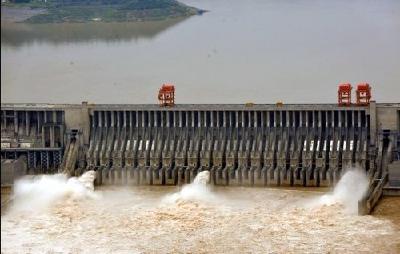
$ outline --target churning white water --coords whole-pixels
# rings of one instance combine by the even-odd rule
[[[322,192],[309,190],[231,187],[213,187],[208,184],[210,176],[208,170],[199,173],[194,182],[180,188],[165,186],[118,187],[114,186],[101,187],[92,192],[94,173],[87,173],[79,178],[66,179],[65,175],[41,176],[31,180],[24,180],[16,185],[15,199],[20,207],[33,209],[33,205],[39,208],[37,213],[26,212],[20,209],[12,209],[1,217],[1,253],[8,253],[356,253],[395,253],[399,250],[400,234],[399,228],[389,220],[371,216],[359,216],[346,212],[347,207],[352,207],[361,192],[363,178],[355,171],[348,171],[332,193],[326,195]],[[311,210],[303,205],[311,200],[319,200]],[[95,194],[101,198],[92,198]],[[375,240],[384,238],[384,242]]]
[[[217,200],[217,196],[210,190],[210,186],[208,184],[210,181],[210,171],[200,171],[196,176],[193,183],[183,186],[181,190],[175,193],[167,195],[163,198],[162,203],[166,204],[175,203],[182,201],[195,201],[212,202]]]
[[[20,210],[41,211],[44,209],[49,208],[55,202],[65,198],[81,199],[89,197],[91,198],[95,198],[94,187],[95,171],[87,171],[82,176],[69,178],[64,174],[46,175],[42,175],[31,177],[25,177],[15,182],[13,200],[13,210]]]
[[[355,215],[358,214],[358,202],[365,194],[368,189],[369,183],[366,173],[362,170],[358,168],[349,168],[341,178],[332,191],[315,199],[310,200],[309,202],[305,202],[304,206],[314,208],[318,208],[322,206],[341,206],[341,210],[347,214],[351,214]]]
[[[320,204],[332,205],[336,203],[343,205],[345,212],[353,214],[358,214],[358,202],[364,195],[368,189],[369,183],[368,179],[365,172],[360,169],[356,168],[352,168],[347,170],[333,190],[333,192],[322,196],[319,201],[319,205]]]

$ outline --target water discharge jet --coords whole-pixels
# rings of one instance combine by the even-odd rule
[[[87,171],[79,177],[74,177],[68,178],[65,174],[45,175],[40,175],[32,177],[25,177],[17,181],[16,182],[14,187],[13,202],[11,209],[26,211],[41,211],[48,208],[55,203],[64,199],[76,199],[95,198],[99,196],[94,193],[94,189],[95,171]]]
[[[181,190],[175,193],[170,194],[163,198],[162,204],[172,204],[177,203],[183,201],[198,201],[211,202],[216,201],[217,197],[214,193],[211,192],[209,188],[210,178],[210,171],[202,171],[197,174],[194,180],[191,184],[184,185]]]
[[[310,206],[314,208],[318,208],[325,205],[330,206],[342,206],[345,213],[352,214],[358,214],[358,203],[364,196],[368,189],[369,185],[369,181],[367,176],[365,172],[358,168],[349,168],[346,172],[341,178],[331,193],[326,194],[322,196],[316,200],[312,201]]]

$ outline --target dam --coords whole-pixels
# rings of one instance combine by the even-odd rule
[[[180,104],[169,107],[135,104],[126,105],[110,104],[41,104],[1,104],[1,145],[2,171],[2,184],[11,183],[17,172],[16,167],[22,168],[22,174],[49,174],[63,171],[72,176],[78,176],[89,169],[97,172],[96,185],[179,185],[192,182],[198,173],[205,170],[210,171],[211,183],[215,185],[242,186],[291,186],[324,187],[334,186],[349,167],[361,167],[371,179],[371,192],[398,193],[400,149],[400,103],[378,103],[371,101],[367,106],[354,105],[342,106],[335,104]]]

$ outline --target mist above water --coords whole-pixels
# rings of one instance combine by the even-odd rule
[[[351,214],[358,214],[358,201],[364,196],[368,189],[369,181],[367,177],[365,172],[360,169],[356,168],[349,168],[341,178],[335,187],[332,193],[324,195],[318,199],[317,206],[324,205],[333,205],[338,204],[343,206],[345,212]]]
[[[358,168],[348,168],[337,184],[331,192],[321,196],[316,200],[312,201],[312,208],[319,208],[325,206],[336,206],[335,209],[340,207],[345,213],[354,215],[358,214],[358,202],[365,194],[368,189],[369,181],[364,171]],[[201,201],[206,202],[222,201],[223,197],[218,193],[212,192],[208,184],[210,180],[210,175],[209,171],[202,171],[194,179],[193,183],[186,185],[179,191],[175,193],[167,195],[162,201],[164,203],[176,203],[183,200],[186,201]],[[222,207],[222,202],[220,204]]]
[[[76,200],[83,200],[89,198],[98,198],[101,192],[95,192],[94,187],[95,171],[87,171],[82,176],[67,178],[65,174],[47,175],[42,175],[31,178],[22,178],[15,183],[14,192],[14,199],[13,210],[23,210],[40,211],[49,207],[53,204],[66,198],[70,198]],[[339,205],[347,214],[357,214],[358,210],[358,202],[366,192],[368,187],[369,181],[364,171],[351,167],[342,177],[332,192],[321,196],[305,205],[314,208],[325,206]],[[194,179],[193,183],[185,185],[176,192],[170,194],[166,194],[161,200],[161,205],[168,204],[175,204],[181,202],[207,202],[205,203],[227,200],[223,194],[213,192],[209,186],[210,176],[210,171],[201,171]],[[114,194],[113,198],[124,197],[130,193],[125,189],[121,189]],[[135,191],[129,195],[136,195]]]
[[[182,189],[175,193],[166,195],[162,200],[162,204],[170,204],[176,203],[182,201],[197,201],[210,202],[215,201],[219,198],[210,190],[210,186],[208,184],[210,180],[210,171],[203,171],[198,173],[193,182],[193,183],[183,186]]]
[[[66,198],[78,199],[91,198],[95,198],[94,187],[95,171],[87,171],[81,176],[68,178],[65,174],[46,175],[42,175],[31,177],[25,177],[15,182],[13,198],[13,210],[32,211],[41,211],[48,208],[56,202]]]

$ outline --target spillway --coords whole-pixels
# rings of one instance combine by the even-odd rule
[[[111,105],[83,103],[79,105],[63,104],[1,104],[1,153],[2,163],[18,161],[25,165],[27,174],[53,173],[63,171],[71,175],[79,175],[88,170],[97,171],[96,185],[178,185],[192,182],[199,171],[210,170],[211,183],[215,185],[244,186],[296,186],[323,187],[334,186],[348,168],[361,167],[370,178],[373,186],[382,185],[389,181],[397,185],[396,175],[399,169],[389,170],[400,158],[400,103],[377,103],[373,101],[367,106],[339,106],[335,104],[244,104],[176,105],[172,107],[160,107],[156,105]],[[7,176],[1,182],[11,182],[15,169],[11,166]]]

